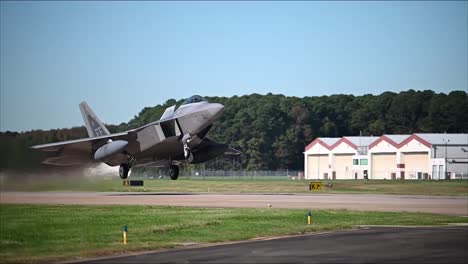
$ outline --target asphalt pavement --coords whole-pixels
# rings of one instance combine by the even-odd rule
[[[465,263],[468,259],[468,227],[455,227],[368,227],[352,230],[313,234],[265,240],[240,242],[213,246],[197,245],[187,248],[180,249],[162,250],[150,253],[136,254],[116,257],[93,259],[80,263]]]
[[[275,208],[291,208],[315,210],[320,209],[336,209],[370,211],[409,212],[421,212],[454,215],[468,216],[468,196],[455,197],[445,196],[405,195],[359,194],[234,194],[178,193],[138,192],[0,192],[0,203],[33,204],[78,204],[87,205],[91,204],[108,205],[114,204],[127,205],[152,205],[175,206],[210,207],[265,208],[270,204]]]

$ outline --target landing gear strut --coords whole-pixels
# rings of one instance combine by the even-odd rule
[[[126,164],[121,164],[119,170],[119,175],[121,179],[126,179],[128,176],[129,170],[129,166]]]
[[[170,165],[170,172],[169,172],[171,180],[177,180],[177,179],[179,175],[179,167],[176,165]]]
[[[191,156],[191,151],[188,145],[192,139],[190,135],[191,134],[185,134],[182,140],[184,153],[185,160],[186,159],[188,160]]]
[[[187,145],[188,144],[184,144],[184,155],[185,159],[189,159],[191,155],[191,152]]]

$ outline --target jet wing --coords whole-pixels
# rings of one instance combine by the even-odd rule
[[[224,155],[238,155],[242,154],[242,152],[238,150],[231,147],[227,147],[229,148],[225,151]]]
[[[110,140],[124,140],[129,141],[130,137],[129,135],[130,131],[118,133],[95,137],[72,140],[59,142],[46,144],[31,146],[31,149],[46,152],[53,155],[42,162],[48,164],[65,166],[72,165],[96,162],[93,158],[94,151],[99,147],[105,144]]]
[[[233,148],[228,146],[229,147],[225,150],[224,155],[238,155],[242,154],[242,152]],[[207,137],[205,137],[202,144],[204,143],[209,144],[223,144]]]

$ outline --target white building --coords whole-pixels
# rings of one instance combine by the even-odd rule
[[[366,178],[371,179],[445,179],[468,178],[468,134],[421,134],[417,133],[410,135],[385,135],[378,137],[353,137],[331,138],[317,138],[306,147],[304,152],[305,166],[305,179],[362,179]]]

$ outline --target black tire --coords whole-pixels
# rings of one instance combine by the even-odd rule
[[[119,170],[119,175],[121,179],[126,179],[128,176],[129,170],[129,166],[126,164],[121,164]]]
[[[171,180],[177,180],[177,179],[179,175],[179,167],[176,165],[171,165],[170,168],[170,176]]]

